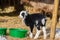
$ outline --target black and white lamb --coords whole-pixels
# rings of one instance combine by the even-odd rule
[[[31,39],[33,36],[32,31],[33,33],[34,24],[36,27],[36,31],[37,31],[35,36],[34,39],[37,39],[40,34],[41,30],[40,31],[41,27],[44,35],[44,39],[46,39],[46,26],[45,28],[46,20],[46,16],[45,16],[43,11],[43,14],[41,13],[30,14],[29,15],[27,11],[21,11],[19,17],[22,18],[24,23],[28,26],[29,26],[30,30],[30,35],[29,35]]]

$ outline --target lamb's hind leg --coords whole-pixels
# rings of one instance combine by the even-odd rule
[[[39,37],[41,30],[40,32],[40,27],[37,26],[36,32],[37,31],[35,36],[34,39],[37,39]]]
[[[46,38],[46,28],[44,27],[42,27],[44,38],[45,40]]]
[[[36,21],[36,25],[35,23],[36,29],[36,34],[34,38],[35,39],[37,39],[39,37],[40,33],[40,23],[37,19]]]
[[[43,20],[42,21],[41,20],[42,24],[43,27],[42,27],[44,38],[45,40],[46,38],[46,26],[45,28],[46,23],[45,19],[41,19]]]

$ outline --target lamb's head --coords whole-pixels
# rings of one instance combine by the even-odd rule
[[[24,19],[24,17],[25,19],[28,14],[28,12],[26,11],[21,11],[19,15],[19,17]]]

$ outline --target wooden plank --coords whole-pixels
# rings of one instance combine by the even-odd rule
[[[58,6],[59,0],[54,0],[54,7],[52,15],[53,13],[52,18],[51,30],[50,36],[50,40],[54,40],[55,36],[55,34],[56,24],[57,20],[56,22],[57,16]]]

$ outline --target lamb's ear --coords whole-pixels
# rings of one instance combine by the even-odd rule
[[[27,14],[29,14],[29,11],[26,11]]]

